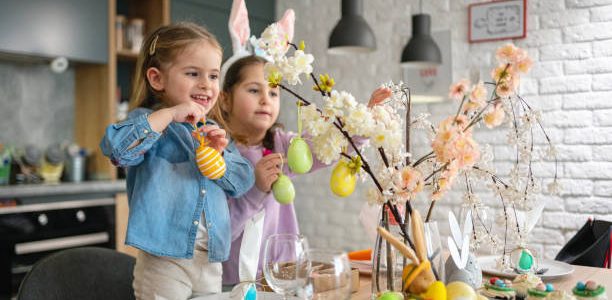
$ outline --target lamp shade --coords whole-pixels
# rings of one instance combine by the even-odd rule
[[[363,8],[363,4],[362,0],[342,0],[342,16],[332,31],[329,40],[328,52],[332,54],[340,54],[367,53],[376,50],[376,40],[373,31],[362,16]]]
[[[431,19],[429,15],[425,14],[416,14],[412,16],[412,36],[402,52],[401,61],[402,66],[407,67],[422,68],[436,66],[442,64],[441,53],[439,47],[432,38],[430,29],[431,25]]]

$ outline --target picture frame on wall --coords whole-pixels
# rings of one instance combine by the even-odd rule
[[[469,42],[471,43],[521,38],[525,38],[527,29],[526,18],[526,0],[501,0],[488,2],[470,4],[468,14],[469,27],[468,25]]]

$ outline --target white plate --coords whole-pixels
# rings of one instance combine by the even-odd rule
[[[193,298],[190,300],[227,300],[231,299],[230,296],[230,292],[222,292],[224,293],[216,294],[212,294],[210,295]],[[272,292],[268,292],[258,291],[257,294],[257,299],[260,300],[278,300],[283,299],[281,295]],[[286,299],[298,299],[300,298],[290,296]]]
[[[543,280],[551,280],[568,275],[574,272],[574,267],[568,263],[552,260],[545,259],[539,264],[539,268],[548,268],[548,271],[541,275],[537,275]],[[518,275],[514,272],[510,272],[498,270],[495,268],[496,264],[496,260],[499,256],[492,255],[494,256],[486,256],[478,257],[478,261],[483,273],[495,276],[503,277],[512,279]]]

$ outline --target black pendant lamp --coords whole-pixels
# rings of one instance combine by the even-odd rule
[[[376,40],[373,31],[362,16],[363,10],[363,0],[342,0],[341,8],[342,14],[341,18],[334,28],[330,36],[328,50],[329,54],[344,54],[367,53],[376,50]]]
[[[424,68],[437,66],[441,64],[442,62],[440,49],[431,36],[431,18],[429,14],[420,14],[412,15],[412,36],[403,50],[401,58],[401,66],[409,68]]]

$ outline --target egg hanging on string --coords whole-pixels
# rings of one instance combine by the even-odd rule
[[[309,146],[302,137],[294,137],[291,141],[287,153],[287,162],[289,167],[292,172],[299,174],[303,174],[309,172],[313,164],[313,160],[311,151]]]

